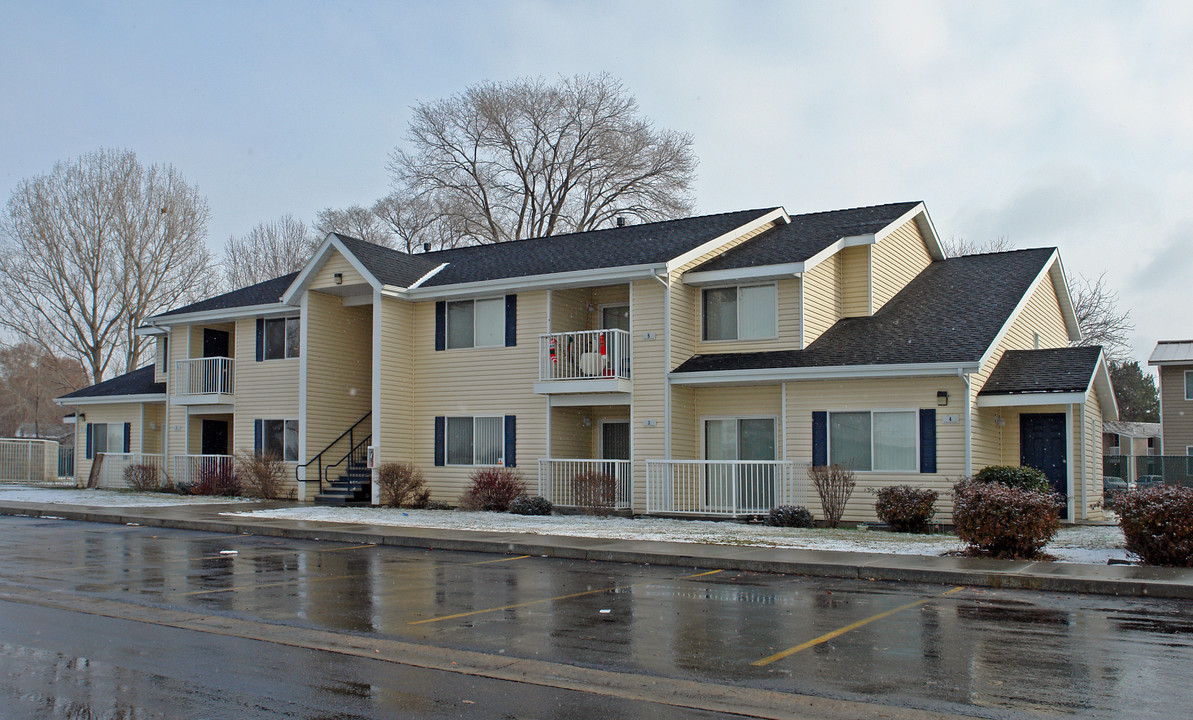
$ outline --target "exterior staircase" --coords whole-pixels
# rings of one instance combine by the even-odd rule
[[[333,476],[330,475],[340,468],[332,467],[327,468],[329,476],[314,500],[316,505],[371,505],[371,472],[367,466],[364,457],[353,457],[351,453],[341,471]],[[368,440],[363,441],[367,444]]]

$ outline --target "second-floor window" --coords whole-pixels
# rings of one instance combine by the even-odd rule
[[[476,300],[455,301],[447,303],[447,349],[478,347],[493,347],[505,345],[505,298],[489,298]]]
[[[300,348],[300,325],[299,318],[273,318],[264,320],[261,328],[263,348],[262,359],[269,360],[292,358],[299,358]]]
[[[702,294],[703,340],[710,341],[762,339],[777,337],[777,300],[776,285],[768,284],[704,289]]]
[[[1193,371],[1184,371],[1184,396],[1186,400],[1193,400]]]

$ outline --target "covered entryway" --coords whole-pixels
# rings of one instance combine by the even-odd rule
[[[1066,441],[1065,433],[1066,423],[1066,415],[1062,413],[1025,413],[1020,415],[1020,465],[1024,467],[1033,467],[1042,471],[1049,481],[1054,491],[1066,497],[1065,507],[1061,511],[1061,518],[1068,519],[1067,500],[1069,495]]]

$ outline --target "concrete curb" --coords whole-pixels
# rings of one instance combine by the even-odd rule
[[[750,547],[435,529],[288,520],[243,518],[219,515],[235,505],[207,505],[97,508],[59,504],[0,502],[0,515],[17,515],[201,531],[419,548],[542,556],[568,559],[746,571],[853,579],[894,581],[1142,597],[1193,599],[1193,569],[994,560]],[[276,502],[274,508],[290,505]]]

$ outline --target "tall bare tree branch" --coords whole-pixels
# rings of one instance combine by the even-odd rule
[[[428,199],[437,209],[437,222],[453,226],[465,242],[491,242],[588,230],[612,223],[616,215],[650,221],[682,216],[692,211],[691,187],[697,166],[690,135],[655,128],[639,114],[637,102],[620,81],[608,75],[567,77],[552,85],[540,78],[478,84],[455,96],[416,105],[408,132],[409,150],[395,149],[388,164],[396,189]]]
[[[227,284],[234,289],[269,280],[301,269],[313,252],[317,239],[303,222],[288,214],[273,222],[259,224],[243,236],[231,236],[226,244],[223,265]]]
[[[1110,288],[1106,282],[1106,274],[1102,273],[1092,281],[1081,274],[1071,283],[1074,308],[1083,339],[1074,344],[1085,346],[1102,346],[1108,359],[1120,364],[1131,360],[1132,351],[1129,340],[1129,334],[1136,327],[1130,320],[1130,309],[1120,312],[1118,308],[1118,293]]]

